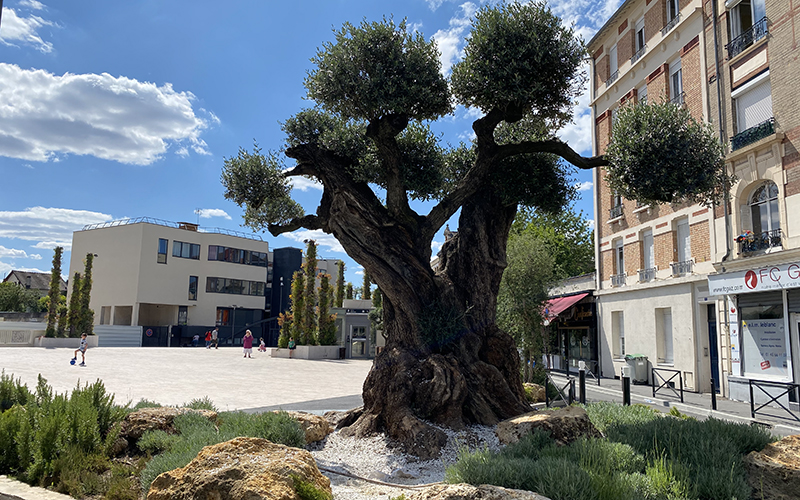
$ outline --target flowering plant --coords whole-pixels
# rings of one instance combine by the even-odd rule
[[[735,241],[739,243],[746,242],[744,241],[750,242],[754,241],[754,234],[751,230],[746,230],[741,234],[735,238]]]

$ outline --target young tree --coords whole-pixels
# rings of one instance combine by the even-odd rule
[[[280,312],[277,321],[280,328],[280,332],[278,340],[278,348],[287,348],[288,346],[289,340],[292,335],[292,315],[288,313]]]
[[[11,312],[33,312],[38,311],[39,306],[38,302],[40,297],[36,291],[27,289],[19,284],[10,282],[0,283],[0,311]]]
[[[352,283],[348,282],[346,285],[345,299],[352,300],[354,296],[354,291]]]
[[[79,330],[78,335],[85,333],[88,335],[93,335],[93,327],[94,311],[91,309],[90,304],[92,281],[93,254],[87,252],[85,263],[84,275],[81,281],[80,294],[80,305]]]
[[[330,314],[330,304],[333,297],[330,281],[331,276],[324,273],[320,275],[320,285],[318,297],[319,306],[318,307],[318,340],[320,345],[333,345],[337,343],[335,322],[336,314]]]
[[[56,337],[66,337],[67,335],[66,331],[67,327],[67,318],[68,308],[65,302],[62,302],[58,308],[58,323],[56,333]]]
[[[340,308],[343,306],[343,302],[345,295],[345,283],[344,279],[345,263],[341,260],[337,262],[338,271],[338,275],[336,287],[335,307]]]
[[[317,267],[317,244],[312,240],[307,240],[306,261],[303,265],[305,276],[305,282],[304,303],[305,307],[302,318],[303,320],[302,326],[303,336],[301,343],[307,345],[316,345],[316,339],[317,317],[316,315],[317,295],[316,285]]]
[[[571,107],[585,80],[579,69],[585,54],[582,42],[542,2],[514,3],[484,6],[475,16],[462,60],[454,65],[449,81],[442,74],[435,42],[389,19],[357,26],[347,23],[317,53],[305,82],[308,98],[318,106],[298,113],[282,125],[287,136],[285,154],[296,163],[287,172],[278,153],[240,152],[237,157],[225,159],[222,176],[227,198],[246,208],[245,223],[256,229],[267,228],[274,236],[301,228],[332,233],[354,260],[362,265],[382,291],[387,348],[377,357],[363,387],[364,412],[348,431],[363,436],[382,429],[422,457],[436,456],[447,435],[424,421],[460,428],[465,423],[491,424],[526,411],[517,352],[513,339],[496,325],[496,298],[506,260],[506,241],[519,205],[553,212],[563,207],[571,192],[568,168],[558,157],[586,170],[609,164],[604,157],[583,158],[553,134],[571,119]],[[454,103],[479,109],[484,115],[473,123],[474,143],[446,148],[425,124],[450,114]],[[684,159],[665,154],[649,157],[647,167],[671,187],[674,199],[699,191],[714,197],[716,185],[693,182],[679,168]],[[312,176],[324,186],[317,213],[305,215],[289,195],[288,176]],[[430,268],[432,238],[460,208],[458,233],[443,245],[439,275]],[[435,202],[427,215],[418,214],[408,203],[411,199]],[[711,155],[702,167],[724,172],[723,163]],[[637,174],[640,163],[629,168],[609,175]],[[639,129],[639,140],[648,140],[645,131]],[[369,185],[381,187],[381,197]]]
[[[361,293],[361,300],[371,300],[371,280],[368,272],[364,269],[363,281]]]
[[[294,337],[296,343],[299,345],[303,344],[304,332],[303,328],[304,326],[303,317],[305,310],[304,283],[304,274],[300,271],[296,271],[293,275],[290,298],[291,302],[291,337]]]
[[[58,312],[59,300],[61,296],[60,286],[61,282],[61,264],[63,247],[57,246],[54,250],[54,255],[52,263],[50,286],[48,295],[49,299],[47,318],[47,323],[45,335],[48,337],[56,337],[56,324],[58,317]]]
[[[67,316],[68,329],[67,331],[68,337],[73,338],[80,336],[80,323],[82,318],[81,313],[81,274],[77,272],[73,274],[71,293],[69,299],[69,306]]]

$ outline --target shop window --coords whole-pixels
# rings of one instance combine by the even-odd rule
[[[773,304],[767,304],[768,300],[763,301],[765,305],[740,306],[740,312],[742,320],[741,333],[743,337],[742,367],[745,376],[755,378],[776,378],[785,379],[791,377],[788,365],[789,355],[788,340],[784,326],[783,304],[779,301],[781,296],[776,296]]]
[[[671,308],[660,308],[655,310],[656,325],[657,347],[658,351],[657,356],[659,363],[668,364],[674,364],[673,335],[673,330]]]
[[[167,262],[168,240],[159,238],[158,243],[158,251],[157,262],[159,263],[166,264]]]
[[[623,358],[626,353],[625,346],[624,319],[624,315],[622,311],[614,311],[611,313],[612,329],[612,354],[615,359]]]

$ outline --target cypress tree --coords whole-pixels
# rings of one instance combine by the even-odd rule
[[[337,262],[338,271],[338,275],[336,289],[336,296],[335,307],[340,308],[343,306],[343,302],[345,294],[345,283],[344,278],[345,264],[341,260]]]
[[[68,327],[67,336],[71,338],[78,337],[80,336],[79,329],[81,317],[80,311],[81,293],[81,274],[77,272],[73,274],[72,285],[67,316]]]
[[[346,289],[345,298],[349,300],[353,300],[353,287],[352,283],[348,282],[346,285]]]
[[[90,307],[90,302],[92,283],[93,254],[87,253],[85,263],[85,273],[81,281],[80,304],[80,317],[79,321],[80,329],[79,336],[82,332],[88,335],[93,335],[93,326],[94,312]]]
[[[318,315],[318,339],[320,345],[334,345],[336,342],[335,314],[331,314],[329,306],[331,302],[332,294],[332,290],[329,283],[331,276],[328,274],[320,274],[320,281]]]
[[[312,345],[316,344],[315,336],[316,324],[316,289],[317,259],[316,244],[312,239],[307,242],[306,260],[304,267],[306,277],[304,298],[305,308],[303,315],[303,322],[302,327],[304,336],[303,343],[307,345]]]
[[[290,328],[291,334],[290,336],[294,337],[296,344],[302,344],[302,330],[304,307],[304,276],[300,271],[296,271],[293,275],[290,298],[291,304],[291,315],[292,319]]]
[[[362,288],[361,299],[364,300],[371,300],[371,281],[370,277],[366,269],[364,271]]]
[[[372,304],[374,308],[381,308],[382,306],[382,293],[380,289],[381,288],[376,288],[376,289],[372,296]]]
[[[289,339],[291,335],[292,323],[292,315],[289,313],[285,313],[281,312],[278,316],[278,323],[280,327],[280,334],[278,340],[278,348],[284,348],[288,347]]]
[[[58,309],[58,324],[56,332],[57,337],[66,337],[67,321],[67,315],[68,309],[65,304],[59,304]]]
[[[49,304],[47,314],[47,318],[46,337],[56,337],[56,324],[58,316],[58,310],[60,294],[61,268],[61,264],[63,248],[58,245],[54,250],[54,255],[52,263],[50,286],[48,295],[49,299]]]

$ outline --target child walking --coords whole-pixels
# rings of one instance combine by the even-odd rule
[[[290,352],[289,354],[289,358],[292,359],[293,357],[293,353],[296,347],[296,344],[293,338],[294,337],[290,337],[288,345],[288,348]]]
[[[260,338],[260,342],[258,350],[261,352],[266,352],[266,346],[264,341],[263,338]]]
[[[251,358],[253,338],[251,331],[247,330],[245,335],[243,338],[243,342],[244,358]]]
[[[81,335],[81,339],[79,348],[74,351],[73,361],[77,360],[77,353],[80,352],[82,356],[81,362],[79,366],[85,367],[85,353],[88,347],[87,336],[88,334],[84,333]]]

